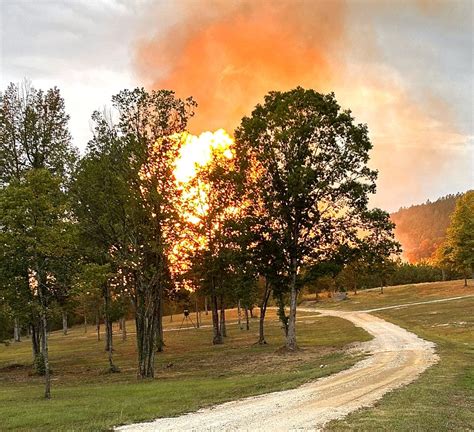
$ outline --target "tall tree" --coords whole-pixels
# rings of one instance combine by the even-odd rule
[[[213,330],[213,344],[221,344],[225,335],[225,309],[226,291],[229,287],[230,267],[233,256],[233,251],[236,247],[233,227],[229,224],[236,216],[237,211],[233,163],[233,156],[229,149],[216,147],[212,149],[210,161],[205,166],[196,167],[196,175],[187,183],[185,194],[186,199],[185,216],[188,222],[187,227],[188,237],[193,238],[195,242],[190,245],[193,270],[210,295]]]
[[[467,286],[467,276],[470,272],[474,279],[474,190],[470,190],[457,199],[455,209],[451,217],[451,221],[447,231],[447,237],[445,243],[440,246],[440,252],[437,254],[441,256],[441,262],[463,272],[465,276],[465,286]]]
[[[32,169],[19,181],[13,181],[5,188],[0,191],[0,212],[1,242],[3,250],[3,256],[17,262],[21,260],[21,267],[23,279],[22,286],[31,292],[31,297],[38,307],[40,318],[41,362],[44,367],[45,383],[45,397],[49,398],[51,394],[50,374],[48,348],[48,320],[51,304],[54,298],[59,277],[57,267],[63,267],[69,261],[70,251],[74,244],[73,231],[68,210],[66,197],[60,186],[60,180],[45,169]]]
[[[69,117],[65,111],[65,104],[58,88],[54,87],[45,91],[36,89],[26,80],[20,85],[10,83],[4,92],[0,93],[0,185],[8,184],[13,178],[20,179],[30,168],[45,168],[54,174],[63,178],[70,174],[78,152],[71,146],[71,138],[68,128]]]
[[[366,210],[368,194],[374,192],[376,173],[367,166],[371,146],[366,125],[356,125],[350,111],[342,111],[333,94],[325,95],[299,88],[286,92],[271,92],[266,96],[263,104],[257,105],[250,117],[245,117],[235,132],[237,158],[245,171],[254,162],[258,176],[255,182],[272,225],[280,234],[288,266],[285,270],[289,278],[290,307],[286,345],[289,350],[296,350],[296,310],[299,287],[298,277],[302,263],[319,258],[335,245],[345,231],[352,229],[358,214]]]
[[[173,172],[181,143],[178,133],[184,131],[189,117],[193,114],[195,104],[192,99],[183,100],[176,98],[173,92],[163,90],[148,92],[141,88],[124,90],[111,99],[117,114],[117,122],[112,121],[110,116],[99,112],[94,113],[95,133],[88,150],[78,185],[80,200],[79,217],[86,227],[84,231],[97,246],[104,260],[113,264],[112,269],[116,273],[120,270],[130,285],[131,296],[134,303],[137,332],[138,364],[138,375],[143,378],[154,376],[154,359],[161,322],[163,294],[171,285],[169,265],[169,259],[175,235],[180,231],[181,216],[178,211],[179,194]]]

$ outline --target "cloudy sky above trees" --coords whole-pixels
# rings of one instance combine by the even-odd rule
[[[351,108],[357,120],[368,124],[373,144],[372,165],[380,171],[378,192],[372,203],[393,210],[401,206],[472,188],[474,183],[473,70],[473,4],[471,0],[430,1],[426,0],[283,1],[167,0],[153,1],[93,0],[3,0],[0,4],[0,50],[1,88],[28,77],[38,89],[57,85],[65,97],[74,143],[83,150],[91,134],[89,119],[92,111],[108,104],[112,95],[124,88],[142,85],[152,88],[172,88],[181,96],[193,95],[200,106],[190,126],[193,133],[224,127],[231,132],[268,90],[282,90],[301,85],[325,92],[334,91],[343,108]]]

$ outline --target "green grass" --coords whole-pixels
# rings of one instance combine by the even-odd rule
[[[257,321],[253,319],[250,331],[241,330],[235,325],[228,325],[228,336],[223,346],[212,346],[210,328],[166,332],[166,351],[156,357],[156,379],[141,382],[136,379],[135,339],[133,334],[123,343],[116,334],[115,359],[122,372],[118,374],[105,373],[107,360],[102,341],[98,343],[91,327],[86,335],[80,327],[74,328],[67,337],[56,331],[50,337],[50,353],[53,376],[53,399],[48,401],[42,399],[42,378],[31,375],[31,348],[28,340],[0,348],[0,430],[48,430],[89,431],[106,430],[115,425],[180,414],[213,404],[252,395],[295,387],[303,383],[338,371],[351,366],[359,359],[345,353],[343,348],[349,343],[371,339],[366,332],[341,319],[328,317],[304,317],[299,324],[299,344],[302,350],[292,354],[278,350],[283,344],[283,336],[274,311],[270,311],[267,332],[269,344],[263,347],[253,344],[257,339]],[[165,328],[179,327],[182,317],[176,317],[171,323],[168,316],[165,320]],[[229,311],[227,320],[235,322],[235,311]],[[209,324],[209,318],[203,314],[204,324]],[[320,364],[328,365],[321,369]]]
[[[377,315],[417,334],[423,338],[435,342],[440,359],[439,363],[429,369],[415,382],[403,388],[386,395],[375,407],[364,409],[350,415],[343,420],[332,422],[325,428],[330,431],[474,431],[474,298],[467,298],[439,303],[413,306],[377,312]],[[446,287],[446,297],[455,287]],[[435,289],[441,290],[439,284]]]
[[[474,283],[471,279],[468,286],[464,288],[464,280],[458,280],[456,281],[425,283],[386,287],[384,289],[384,294],[381,294],[379,289],[362,290],[356,295],[352,292],[348,292],[348,299],[341,301],[335,301],[327,297],[327,294],[319,295],[319,300],[315,302],[315,295],[305,294],[302,299],[305,305],[312,306],[319,308],[331,308],[345,310],[361,310],[370,309],[409,303],[443,299],[451,297],[474,295]]]

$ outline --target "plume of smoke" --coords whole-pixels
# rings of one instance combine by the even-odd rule
[[[459,155],[465,155],[465,137],[451,123],[449,104],[434,94],[426,93],[422,99],[413,97],[399,72],[383,61],[380,47],[372,22],[377,13],[393,13],[395,2],[367,0],[363,3],[356,2],[354,6],[367,7],[367,13],[359,14],[365,18],[354,25],[351,5],[342,0],[257,1],[245,0],[236,1],[214,0],[196,2],[183,0],[175,3],[180,19],[165,32],[141,39],[137,45],[135,55],[136,70],[145,84],[155,88],[171,88],[181,96],[193,95],[199,106],[190,126],[193,133],[221,128],[232,131],[269,90],[286,90],[295,86],[312,87],[322,92],[333,91],[343,106],[352,108],[357,120],[368,124],[374,144],[373,165],[380,170],[379,192],[373,203],[390,208],[425,198],[433,192],[442,180],[441,174],[452,168],[451,163],[463,164]],[[399,8],[416,8],[416,13],[434,16],[446,7],[445,2],[396,2]],[[426,181],[436,175],[435,181]]]

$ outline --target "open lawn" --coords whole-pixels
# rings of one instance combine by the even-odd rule
[[[428,340],[436,342],[440,359],[439,363],[426,371],[418,380],[408,386],[387,395],[373,408],[360,410],[341,421],[331,422],[326,429],[331,431],[350,430],[365,431],[369,430],[388,431],[474,431],[474,297],[464,299],[379,311],[374,314],[403,327]],[[379,305],[382,297],[386,298],[388,303],[393,303],[394,298],[416,301],[474,293],[474,285],[464,289],[461,281],[417,285],[412,288],[408,286],[388,289],[384,295],[374,300],[375,293],[361,294],[357,296],[360,301],[359,306],[365,309]],[[353,308],[353,304],[349,301],[339,304],[344,308]],[[411,289],[415,290],[412,294],[408,293]]]
[[[457,281],[436,282],[384,287],[384,294],[381,294],[379,288],[358,291],[356,295],[351,291],[348,292],[348,299],[341,301],[334,301],[325,294],[320,294],[317,302],[315,294],[304,294],[302,300],[306,306],[313,306],[317,308],[334,308],[342,310],[364,310],[411,303],[443,299],[453,297],[474,295],[474,282],[469,279],[467,288],[464,285],[464,280],[455,280]]]
[[[123,342],[117,332],[115,339],[115,360],[122,373],[106,374],[107,359],[103,341],[97,342],[93,327],[85,334],[82,327],[74,327],[66,337],[60,332],[53,332],[50,337],[50,355],[53,372],[53,400],[42,400],[42,377],[31,376],[31,348],[29,340],[0,347],[0,430],[56,430],[93,431],[109,429],[114,425],[152,419],[159,416],[172,416],[213,404],[246,396],[295,387],[307,381],[336,372],[354,364],[358,358],[344,352],[344,347],[352,342],[368,340],[370,335],[345,320],[331,317],[316,317],[301,312],[299,322],[299,345],[304,349],[294,354],[288,354],[278,349],[283,345],[283,333],[273,311],[268,312],[267,340],[269,344],[263,347],[253,344],[257,339],[258,320],[251,320],[251,331],[240,330],[236,324],[236,312],[228,311],[228,336],[223,346],[211,346],[210,316],[202,314],[204,327],[198,330],[193,329],[171,330],[181,327],[182,316],[175,316],[172,323],[169,316],[164,318],[166,351],[156,356],[156,379],[142,382],[136,380],[135,336],[131,331],[127,341]],[[127,327],[132,330],[132,322]]]

